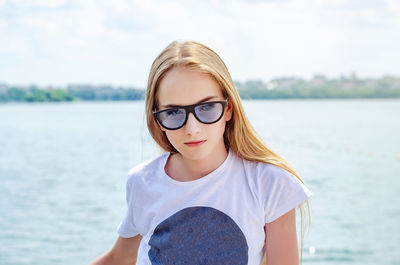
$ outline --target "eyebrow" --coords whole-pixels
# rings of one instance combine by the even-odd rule
[[[198,104],[209,100],[215,98],[219,97],[217,96],[211,96],[207,97],[193,104]],[[164,106],[159,106],[163,108],[179,107],[185,106],[184,105],[168,104]],[[190,105],[192,105],[191,103]]]

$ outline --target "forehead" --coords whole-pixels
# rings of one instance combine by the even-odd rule
[[[211,75],[181,67],[176,67],[167,72],[167,73],[161,81],[158,87],[157,98],[158,106],[162,107],[168,105],[188,105],[197,103],[207,97],[216,97],[211,100],[220,100],[224,99],[219,85]]]

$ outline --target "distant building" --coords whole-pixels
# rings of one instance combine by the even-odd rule
[[[295,77],[279,77],[281,78],[277,78],[271,79],[270,83],[274,83],[273,84],[274,89],[284,89],[291,88],[300,84],[302,84],[306,81],[304,79]]]
[[[276,87],[277,89],[278,83],[274,81],[271,81],[267,83],[266,86],[267,90],[274,90]]]
[[[8,87],[6,83],[0,83],[0,92],[5,92],[6,91]]]
[[[315,86],[313,87],[321,86],[325,84],[327,80],[326,76],[322,74],[315,74],[311,80],[310,81],[310,86]]]

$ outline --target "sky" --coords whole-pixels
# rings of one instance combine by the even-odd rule
[[[235,81],[258,80],[268,81],[273,78],[290,76],[310,79],[316,74],[325,74],[329,79],[354,73],[361,78],[374,78],[389,75],[400,76],[400,0],[203,0],[19,0],[0,0],[0,82],[17,85],[62,86],[69,84],[82,84],[145,87],[151,64],[157,55],[173,40],[194,40],[209,46],[223,59]]]

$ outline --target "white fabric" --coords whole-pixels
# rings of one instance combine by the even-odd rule
[[[229,154],[223,163],[215,170],[209,174],[197,180],[186,182],[177,181],[169,177],[165,172],[164,167],[170,153],[165,153],[154,160],[143,163],[131,169],[128,176],[126,197],[128,206],[126,214],[118,228],[118,233],[121,237],[130,238],[139,234],[143,237],[138,252],[137,264],[142,265],[152,264],[149,258],[150,247],[148,243],[156,227],[164,220],[183,209],[195,206],[211,207],[228,215],[237,225],[244,234],[248,247],[248,264],[260,264],[262,259],[265,236],[264,226],[306,201],[313,194],[295,176],[285,170],[271,164],[250,162],[240,158],[230,149]]]

